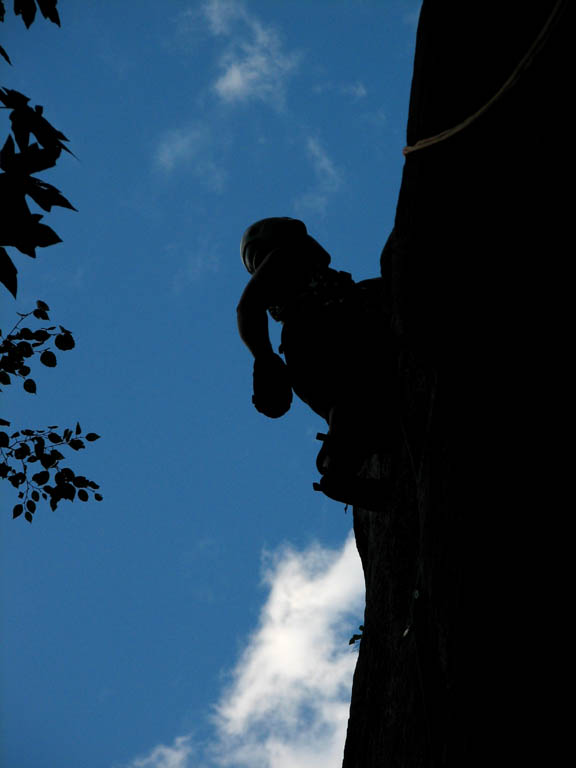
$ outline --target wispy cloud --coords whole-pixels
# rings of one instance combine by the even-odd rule
[[[189,736],[177,737],[172,746],[160,745],[156,747],[146,756],[134,759],[127,768],[191,768],[189,759],[193,752]]]
[[[209,275],[214,275],[220,270],[221,258],[220,244],[217,239],[213,239],[205,235],[199,235],[182,253],[182,246],[178,244],[167,244],[164,249],[164,258],[168,263],[177,264],[172,280],[172,290],[175,295],[179,295],[189,288],[190,284],[195,282]]]
[[[253,100],[260,100],[279,107],[284,103],[286,84],[289,77],[296,69],[299,59],[299,54],[286,52],[278,33],[271,25],[264,24],[241,3],[234,0],[208,0],[203,9],[209,29],[213,35],[222,36],[226,42],[226,48],[219,61],[221,73],[213,84],[214,91],[224,101],[229,103]]]
[[[154,157],[156,167],[166,173],[172,173],[180,169],[185,169],[193,174],[202,185],[216,191],[221,191],[225,185],[226,174],[223,168],[215,158],[214,138],[210,130],[203,123],[198,122],[185,128],[166,131],[159,140]]]
[[[335,92],[339,94],[342,94],[352,99],[352,101],[356,102],[366,97],[368,93],[368,91],[365,85],[362,81],[358,80],[350,83],[337,84],[330,82],[325,82],[315,85],[312,89],[314,93],[321,94]]]
[[[201,764],[205,768],[334,768],[342,759],[353,672],[356,656],[350,649],[348,639],[361,621],[364,591],[363,576],[352,534],[340,550],[331,550],[315,545],[303,551],[286,548],[267,558],[264,579],[268,594],[259,623],[231,675],[229,684],[215,708],[213,744],[198,755],[189,736],[178,737],[171,746],[158,745],[149,754],[134,761],[126,768],[192,768]]]
[[[364,98],[367,94],[367,90],[365,85],[360,81],[356,81],[356,82],[342,86],[342,92],[346,95],[350,96],[353,101],[358,101]]]
[[[306,154],[312,166],[315,181],[309,190],[299,197],[295,204],[296,209],[301,213],[310,212],[324,214],[330,198],[340,187],[342,183],[342,175],[319,139],[315,137],[309,136],[306,141]]]

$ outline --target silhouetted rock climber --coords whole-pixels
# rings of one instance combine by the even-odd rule
[[[335,500],[375,509],[381,508],[387,498],[384,482],[358,477],[365,461],[383,447],[393,426],[393,411],[386,389],[392,390],[392,367],[385,371],[382,361],[387,318],[382,311],[382,278],[355,283],[350,274],[329,268],[330,256],[308,233],[302,221],[285,217],[264,219],[253,224],[245,232],[241,242],[242,261],[252,277],[243,293],[237,308],[239,334],[254,356],[253,402],[258,411],[271,418],[277,418],[289,411],[293,392],[329,424],[328,434],[317,436],[324,441],[316,463],[322,478],[314,487]],[[284,354],[286,362],[273,350],[268,333],[267,312],[283,325],[280,352]]]

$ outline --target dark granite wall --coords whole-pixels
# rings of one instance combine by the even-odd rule
[[[382,275],[391,287],[394,331],[399,345],[397,407],[402,423],[380,468],[393,485],[395,501],[380,513],[354,509],[355,531],[366,579],[365,627],[353,687],[343,768],[447,768],[519,764],[530,755],[540,765],[553,765],[558,726],[556,689],[566,668],[557,626],[567,603],[568,530],[564,436],[571,397],[571,246],[571,93],[568,60],[572,9],[567,2],[424,0],[418,31],[407,135],[409,145],[458,124],[488,101],[512,73],[555,10],[557,15],[540,50],[516,82],[484,115],[453,138],[407,155],[393,232],[382,254]]]

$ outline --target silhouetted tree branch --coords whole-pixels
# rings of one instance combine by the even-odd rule
[[[0,107],[9,110],[11,130],[0,152],[0,281],[15,298],[17,294],[17,270],[4,246],[12,247],[32,258],[36,258],[36,248],[49,246],[62,241],[52,228],[41,222],[43,215],[30,211],[27,197],[47,213],[55,206],[76,210],[57,188],[32,175],[54,166],[63,150],[72,154],[64,143],[69,140],[44,118],[42,106],[29,107],[30,99],[18,91],[0,86]],[[61,464],[65,457],[61,451],[85,449],[85,441],[92,442],[100,437],[95,433],[83,434],[78,422],[74,430],[67,428],[57,433],[58,426],[18,430],[11,432],[0,430],[0,478],[8,480],[17,492],[18,501],[13,507],[13,518],[23,515],[31,523],[39,501],[46,500],[54,511],[62,500],[88,501],[91,493],[95,500],[103,500],[96,483]],[[32,364],[37,361],[49,368],[57,367],[57,357],[54,350],[67,351],[75,347],[72,332],[62,326],[32,328],[20,326],[26,318],[49,322],[49,306],[38,299],[35,309],[27,313],[18,313],[20,318],[5,336],[0,330],[0,386],[7,387],[20,379],[25,393],[35,394],[37,390],[36,380],[30,376]],[[59,26],[60,20],[56,8],[57,0],[14,0],[14,13],[21,16],[27,28],[34,22],[38,5],[43,16]],[[0,21],[4,21],[6,5],[0,0]],[[11,64],[6,51],[0,46],[0,55]],[[0,427],[10,427],[11,422],[0,418]]]

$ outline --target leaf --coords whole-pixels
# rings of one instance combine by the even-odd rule
[[[33,111],[27,105],[16,109],[10,114],[10,118],[12,126],[12,131],[17,145],[20,151],[20,155],[14,160],[19,164],[22,157],[24,156],[29,145],[30,135],[30,116],[33,115]],[[14,170],[14,167],[11,163],[9,170]]]
[[[13,64],[12,63],[9,56],[6,51],[1,45],[0,47],[0,56],[1,56],[6,60],[9,65]]]
[[[0,151],[0,168],[5,171],[9,169],[14,160],[16,154],[14,141],[11,135],[9,135]]]
[[[26,443],[22,443],[14,452],[14,456],[17,460],[21,460],[27,457],[30,453],[30,448]]]
[[[36,247],[47,247],[62,242],[62,240],[52,228],[44,224],[37,223],[34,229],[34,241]]]
[[[63,458],[62,454],[56,451],[51,451],[50,454],[45,454],[40,456],[39,459],[43,467],[47,470],[55,466],[59,460]]]
[[[84,502],[88,501],[89,497],[87,491],[83,489],[79,489],[77,494],[79,499]]]
[[[57,491],[60,497],[67,500],[74,501],[76,493],[76,488],[69,483],[66,483],[57,487]]]
[[[75,434],[77,435],[81,434],[82,431],[79,422],[77,422],[75,430]]]
[[[8,478],[9,482],[16,488],[20,486],[26,479],[26,475],[22,472],[18,472],[13,474],[10,478]]]
[[[33,519],[33,515],[28,511],[26,511],[24,515],[25,519],[30,523],[32,523]]]
[[[0,432],[0,448],[9,447],[10,441],[10,439],[8,433],[4,432]]]
[[[56,473],[55,478],[55,482],[58,484],[67,483],[74,480],[74,472],[70,468],[64,467]]]
[[[10,426],[10,422],[4,419],[0,418],[0,426]]]
[[[25,194],[31,197],[37,205],[41,208],[49,213],[54,205],[76,211],[77,210],[62,194],[57,188],[34,177],[30,177],[26,180],[25,187]]]
[[[0,246],[0,281],[15,298],[17,294],[17,270],[5,249]]]
[[[40,10],[43,16],[51,21],[56,25],[60,26],[60,20],[58,12],[56,8],[57,0],[37,0]]]
[[[44,365],[48,367],[56,367],[57,363],[57,359],[54,353],[49,350],[45,350],[40,356],[40,362]]]
[[[16,504],[13,508],[13,519],[14,519],[21,515],[23,511],[23,505],[21,504]]]
[[[33,356],[34,352],[31,344],[27,341],[21,341],[16,345],[16,349],[19,355],[23,357],[29,357]]]
[[[84,436],[86,440],[91,442],[100,439],[100,435],[99,435],[95,433],[89,433]]]
[[[63,351],[72,349],[76,345],[72,335],[68,332],[62,334],[58,334],[55,338],[55,346],[59,349]]]
[[[26,507],[29,512],[34,513],[36,509],[36,505],[34,501],[30,500],[29,499],[26,503]]]
[[[26,27],[29,28],[33,22],[36,14],[36,6],[34,0],[14,0],[14,12],[16,16],[21,15]]]
[[[40,494],[37,490],[33,490],[31,494],[33,500],[37,502],[40,500]]]
[[[56,433],[53,432],[48,434],[48,439],[53,443],[59,443],[63,442],[61,436]]]
[[[10,170],[26,175],[36,173],[54,167],[61,153],[60,147],[40,148],[36,142],[27,147],[25,154],[19,154],[7,159],[6,163],[9,163]]]
[[[49,320],[49,317],[46,311],[41,309],[35,309],[32,314],[37,318],[43,320]]]
[[[11,380],[9,375],[4,371],[0,371],[0,384],[6,385],[10,385],[11,384]]]
[[[44,470],[33,475],[31,480],[38,485],[43,486],[48,482],[50,475],[49,471]]]
[[[0,88],[0,102],[1,100],[8,109],[15,109],[26,106],[30,100],[28,97],[14,89]]]
[[[29,378],[24,381],[23,387],[25,391],[32,394],[36,393],[36,384],[34,380]]]
[[[88,486],[88,481],[86,477],[82,476],[75,476],[72,480],[73,484],[78,488],[84,488]]]
[[[103,499],[102,495],[97,493],[95,494],[94,495],[94,499],[97,501],[102,501]]]
[[[84,442],[79,439],[75,438],[71,440],[70,440],[69,444],[70,446],[73,450],[77,450],[84,449],[85,447]]]
[[[50,307],[47,304],[47,303],[41,300],[37,300],[36,302],[37,308],[46,312],[50,311]]]

